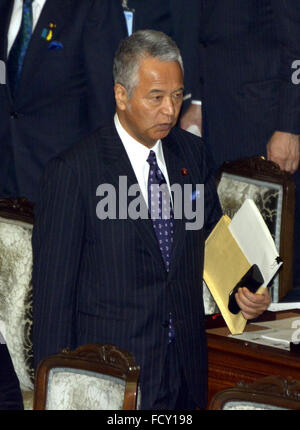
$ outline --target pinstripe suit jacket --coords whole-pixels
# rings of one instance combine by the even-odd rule
[[[72,348],[89,342],[112,343],[133,353],[141,370],[142,408],[150,408],[159,388],[168,340],[165,321],[171,310],[176,322],[176,338],[181,362],[185,370],[187,380],[199,405],[205,405],[207,367],[202,290],[202,281],[204,229],[185,231],[185,220],[175,220],[174,243],[170,271],[166,273],[151,220],[109,219],[100,221],[96,215],[96,207],[99,200],[95,192],[99,185],[105,183],[111,184],[118,190],[119,176],[127,176],[128,187],[137,181],[123,145],[113,125],[98,130],[77,147],[53,160],[46,169],[39,200],[36,207],[36,218],[33,236],[34,268],[33,272],[34,294],[34,349],[35,365],[46,356],[57,352],[67,346]],[[220,208],[216,193],[214,178],[211,173],[210,159],[201,140],[184,131],[174,128],[163,141],[163,150],[171,184],[205,184],[205,227],[209,230],[220,216]],[[181,168],[186,168],[189,174],[182,176]]]

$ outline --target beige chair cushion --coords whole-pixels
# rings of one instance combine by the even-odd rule
[[[33,355],[31,335],[32,329],[32,288],[31,284],[32,266],[32,248],[31,244],[32,228],[31,224],[12,222],[0,217],[0,329],[5,339],[17,375],[19,379],[22,390],[33,390]]]
[[[223,410],[286,410],[286,408],[278,407],[277,406],[260,403],[245,401],[229,401],[223,406]]]
[[[50,370],[49,374],[46,410],[121,410],[123,406],[125,387],[124,381],[114,377],[93,372],[68,368],[55,368]]]

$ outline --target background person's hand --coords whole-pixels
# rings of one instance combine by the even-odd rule
[[[267,158],[272,161],[278,164],[282,170],[292,173],[295,173],[299,165],[300,153],[300,147],[299,136],[291,133],[276,131],[272,136],[269,141],[267,145]]]
[[[180,121],[180,127],[185,130],[189,130],[189,127],[194,126],[198,128],[200,132],[200,133],[202,137],[202,109],[201,105],[194,104],[190,104],[189,108],[186,111],[182,117]]]

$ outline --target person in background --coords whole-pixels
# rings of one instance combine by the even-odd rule
[[[300,3],[294,0],[225,0],[199,0],[201,10],[198,21],[201,96],[202,106],[197,107],[203,111],[203,136],[213,155],[217,169],[226,161],[258,155],[277,163],[281,169],[292,174],[296,185],[295,239],[294,256],[294,287],[300,287],[300,175],[299,167],[300,147],[299,141],[300,127],[300,72],[299,68],[300,52]]]
[[[86,135],[110,118],[114,111],[113,84],[110,74],[114,53],[121,39],[126,36],[126,25],[123,18],[123,13],[119,0],[0,0],[0,62],[6,65],[5,83],[0,83],[0,197],[25,197],[35,203],[39,180],[46,163],[60,152],[70,147]]]

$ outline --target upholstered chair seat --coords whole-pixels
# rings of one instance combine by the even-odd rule
[[[99,374],[94,372],[80,371],[69,368],[59,368],[50,370],[48,385],[48,389],[46,408],[48,410],[122,410],[125,390],[125,382],[113,377]]]

